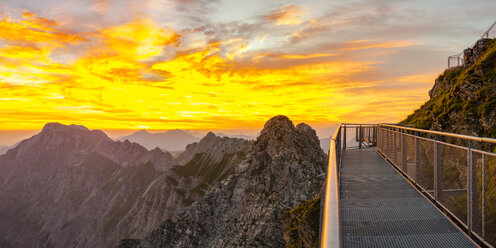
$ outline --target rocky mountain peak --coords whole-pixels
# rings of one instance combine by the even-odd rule
[[[230,153],[235,153],[240,150],[244,150],[248,148],[252,142],[243,139],[224,137],[220,137],[209,131],[199,142],[195,142],[186,146],[186,151],[181,154],[176,160],[180,164],[185,164],[191,160],[195,154],[202,153],[206,153],[215,161],[222,158],[223,154]]]
[[[324,180],[316,176],[323,172],[327,157],[322,150],[314,130],[304,123],[296,126],[285,116],[276,116],[268,121],[257,140],[251,147],[245,159],[237,165],[235,173],[219,183],[201,199],[186,209],[174,220],[167,221],[143,240],[128,240],[121,243],[119,247],[282,247],[286,245],[283,237],[282,218],[283,213],[295,207],[299,199],[312,199],[318,194]],[[188,150],[199,149],[201,143],[218,142],[213,152],[227,144],[226,148],[232,146],[226,138],[215,137],[210,133],[201,142],[189,145]]]
[[[208,132],[202,140],[206,140],[204,142],[207,140],[212,140],[218,137],[219,137],[221,136],[217,136],[212,132]]]
[[[272,118],[266,123],[257,140],[257,150],[266,150],[268,154],[272,157],[282,152],[288,152],[288,150],[303,149],[310,147],[315,147],[315,144],[319,144],[319,141],[315,131],[311,127],[304,123],[300,123],[295,127],[290,119],[285,116],[280,115]]]
[[[68,141],[73,142],[78,145],[88,145],[88,143],[100,142],[105,141],[112,141],[103,131],[99,130],[90,130],[84,126],[71,124],[72,125],[65,125],[58,123],[47,123],[38,135],[39,137],[37,141],[47,142],[51,145],[59,145]]]
[[[135,134],[150,134],[146,129],[142,129],[142,130],[137,131]]]

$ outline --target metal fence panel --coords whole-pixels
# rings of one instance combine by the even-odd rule
[[[467,225],[467,178],[468,174],[467,159],[467,150],[461,148],[449,146],[445,144],[438,144],[439,154],[440,158],[439,160],[441,168],[441,184],[439,196],[439,201],[454,215],[461,221]]]
[[[490,155],[486,155],[485,172],[485,201],[485,205],[484,220],[485,224],[484,233],[484,237],[490,245],[496,246],[496,156]]]
[[[434,141],[430,140],[422,139],[417,140],[418,149],[418,153],[417,158],[419,163],[418,168],[417,182],[430,196],[434,198]]]

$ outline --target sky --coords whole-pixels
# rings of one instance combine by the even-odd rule
[[[281,114],[286,115],[296,123],[305,122],[316,128],[321,137],[331,135],[330,127],[340,122],[358,123],[399,122],[426,101],[435,79],[446,68],[447,56],[458,53],[476,41],[495,20],[496,0],[457,1],[409,0],[307,1],[167,0],[1,0],[0,6],[0,144],[12,143],[28,130],[40,130],[46,122],[72,123],[116,133],[139,129],[162,130],[172,129],[205,130],[229,130],[233,132],[256,133],[270,117]]]

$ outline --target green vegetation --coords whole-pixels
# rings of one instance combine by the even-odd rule
[[[286,242],[286,247],[294,248],[307,247],[318,247],[319,245],[320,210],[321,195],[311,200],[305,201],[300,201],[295,208],[283,214],[283,224],[284,238]]]
[[[472,125],[479,136],[488,137],[496,137],[496,129],[494,126],[490,127],[484,127],[478,123],[481,117],[487,117],[496,110],[496,40],[491,40],[488,44],[487,51],[471,66],[467,68],[461,67],[449,69],[439,76],[437,80],[437,95],[431,99],[400,123],[424,129],[439,129],[450,131],[453,127],[465,124]]]

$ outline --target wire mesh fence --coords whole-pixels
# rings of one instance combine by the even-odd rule
[[[341,137],[341,143],[342,141],[341,147],[344,149],[348,149],[361,148],[365,147],[374,146],[377,142],[377,132],[376,125],[372,124],[342,124],[340,133]]]
[[[392,163],[406,175],[430,197],[468,229],[470,233],[477,237],[488,246],[496,246],[496,152],[496,148],[491,143],[496,143],[496,140],[486,139],[479,139],[475,142],[467,136],[434,134],[428,131],[414,131],[410,128],[403,128],[399,126],[383,125],[379,124],[377,131],[377,146],[379,151]]]
[[[448,59],[448,68],[452,68],[456,67],[463,66],[465,65],[466,61],[465,62],[464,52],[461,52],[461,53],[454,55],[449,56]],[[479,39],[479,40],[484,39],[492,39],[496,38],[496,22],[494,22],[487,31],[483,33],[483,34]],[[468,48],[472,49],[476,46],[477,42],[476,41],[475,43]]]
[[[458,218],[463,223],[467,224],[467,149],[441,143],[438,145],[439,161],[441,169],[440,178],[441,179],[440,186],[439,201],[450,210],[452,214]]]
[[[483,179],[484,192],[483,196],[484,202],[481,207],[486,210],[482,212],[484,221],[483,230],[484,230],[483,237],[486,241],[496,247],[496,154],[485,155],[485,161]]]

